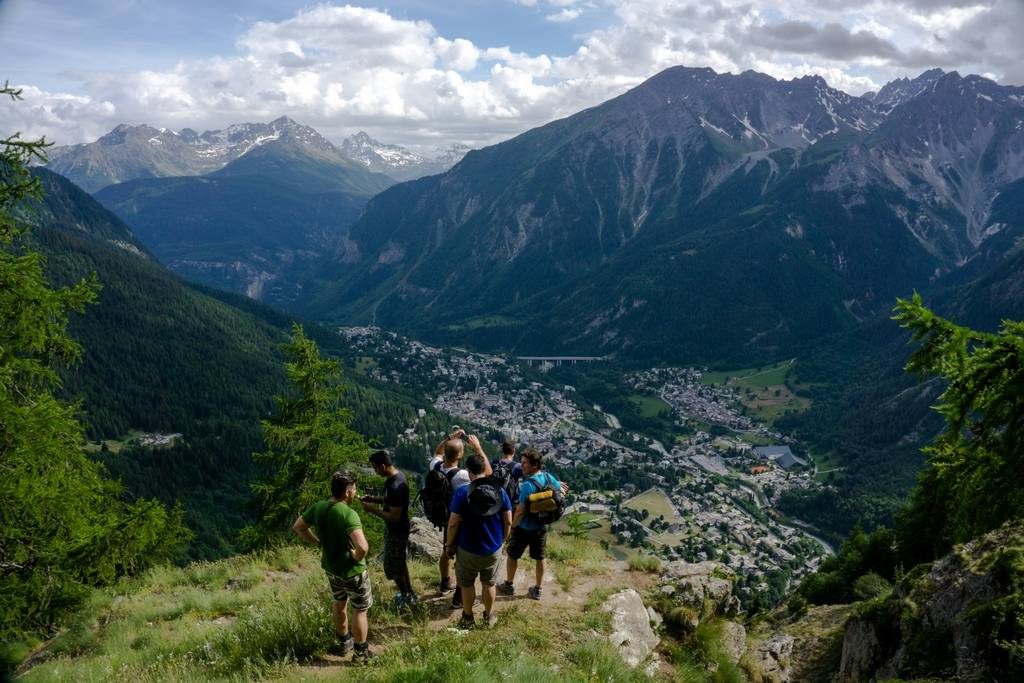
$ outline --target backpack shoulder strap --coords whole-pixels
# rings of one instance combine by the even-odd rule
[[[440,471],[442,471],[443,467],[443,462],[442,460],[438,460],[435,464],[433,468],[433,470]]]
[[[550,485],[550,478],[547,473],[542,471],[528,477],[526,481],[534,483],[538,488],[538,489]],[[545,477],[545,483],[541,484],[540,480],[538,478],[542,473]]]
[[[454,467],[446,473],[443,474],[447,479],[450,484],[451,480],[461,471],[458,467]]]

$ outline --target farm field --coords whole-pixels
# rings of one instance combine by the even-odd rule
[[[632,394],[627,399],[637,407],[641,416],[645,418],[650,418],[655,417],[663,413],[671,413],[671,406],[661,399],[654,396],[643,394]]]
[[[734,388],[739,392],[740,400],[751,416],[763,422],[770,424],[786,412],[803,412],[811,406],[810,400],[796,395],[785,383],[786,377],[795,359],[791,359],[771,366],[709,373],[702,375],[702,381],[706,384],[724,384]]]
[[[678,514],[665,493],[660,489],[652,488],[624,502],[623,506],[640,511],[646,509],[650,519],[660,516],[671,524],[684,522]]]

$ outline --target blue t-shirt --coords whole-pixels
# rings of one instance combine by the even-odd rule
[[[519,505],[527,505],[529,496],[543,489],[550,482],[551,488],[558,488],[562,485],[554,476],[545,471],[542,471],[529,476],[524,475],[524,479],[520,489]],[[524,512],[517,526],[525,531],[534,531],[540,529],[543,525],[539,520],[537,515],[526,512],[524,507]]]
[[[502,506],[498,512],[488,517],[482,517],[474,511],[467,499],[472,486],[464,485],[455,490],[451,502],[450,511],[460,515],[461,520],[456,539],[457,546],[466,551],[478,555],[492,555],[500,549],[504,540],[503,513],[511,510],[511,503],[506,493],[501,489]]]

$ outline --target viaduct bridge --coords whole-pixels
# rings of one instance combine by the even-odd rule
[[[529,365],[548,363],[557,366],[564,364],[572,364],[604,361],[607,357],[577,356],[518,356],[517,360],[525,362]]]

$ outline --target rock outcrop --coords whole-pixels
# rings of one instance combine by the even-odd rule
[[[839,675],[841,681],[885,680],[891,678],[947,678],[961,681],[1024,680],[1024,646],[1024,521],[1015,521],[960,547],[934,563],[918,566],[898,582],[891,596],[860,604],[846,626]]]
[[[667,620],[684,632],[692,632],[702,622],[716,617],[731,618],[737,616],[741,610],[740,601],[732,593],[735,580],[733,572],[724,565],[714,562],[688,563],[681,561],[674,561],[664,565],[659,581],[659,590],[673,607],[666,616]]]
[[[429,521],[421,517],[414,517],[410,519],[409,553],[415,556],[424,557],[435,560],[439,559],[443,548],[443,541],[440,530],[436,529]]]
[[[612,631],[609,639],[618,650],[623,660],[631,667],[637,667],[650,657],[660,640],[651,627],[651,618],[639,593],[633,589],[628,589],[610,596],[601,609],[611,613]]]
[[[789,683],[792,679],[791,659],[794,640],[792,636],[780,634],[760,643],[751,654],[752,665],[751,678],[758,683]]]

